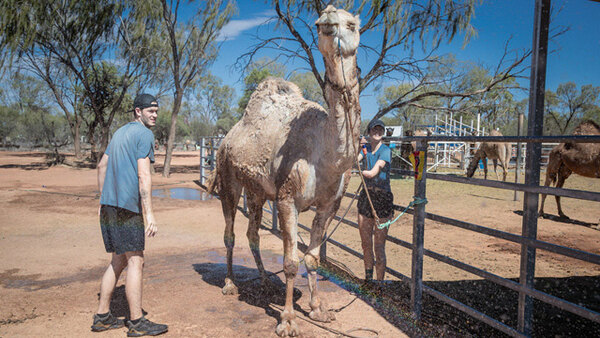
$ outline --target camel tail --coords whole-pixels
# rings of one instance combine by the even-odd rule
[[[217,169],[213,169],[210,173],[207,179],[207,191],[210,195],[211,194],[218,192],[218,182],[217,173]]]

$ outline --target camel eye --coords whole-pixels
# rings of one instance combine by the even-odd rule
[[[356,25],[353,23],[348,23],[347,26],[348,29],[352,31],[354,31],[356,29]]]

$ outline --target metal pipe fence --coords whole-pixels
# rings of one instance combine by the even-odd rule
[[[447,304],[511,336],[519,337],[531,335],[522,329],[511,327],[428,286],[423,280],[423,258],[426,256],[495,283],[533,299],[539,300],[593,321],[600,323],[600,313],[538,290],[532,286],[513,281],[446,256],[425,248],[423,242],[425,231],[424,227],[426,219],[523,245],[534,250],[538,249],[600,265],[600,255],[538,240],[534,237],[514,234],[443,216],[425,212],[425,205],[420,204],[413,209],[398,205],[394,205],[395,210],[400,211],[407,209],[407,214],[413,215],[413,239],[411,244],[388,234],[386,240],[412,251],[412,261],[411,276],[407,276],[387,266],[385,272],[411,285],[411,305],[414,317],[419,319],[423,308],[422,295],[426,293]],[[426,198],[426,187],[428,179],[517,191],[533,194],[546,194],[600,202],[600,193],[587,191],[539,186],[539,183],[525,184],[478,179],[446,174],[423,173],[423,178],[415,181],[415,197]],[[202,140],[200,151],[201,157],[201,181],[204,185],[206,177],[206,169],[214,169],[214,162],[220,139],[208,138]],[[531,143],[539,143],[549,141],[593,142],[600,143],[600,136],[587,137],[575,136],[562,136],[560,137],[518,137],[518,142]],[[327,242],[362,260],[364,256],[359,252],[334,239],[329,238],[324,244],[322,250],[322,259],[326,259],[325,255]],[[403,141],[418,141],[420,151],[424,151],[430,138],[443,138],[439,136],[404,137]],[[277,231],[277,207],[269,200],[265,211],[272,215],[272,228]],[[358,230],[358,224],[347,219],[343,219],[336,215],[334,219]],[[492,137],[494,141],[504,142],[508,140],[514,140],[515,136],[504,136],[502,137]],[[444,141],[455,141],[466,137],[460,136],[444,136]],[[415,171],[393,170],[399,173],[412,176]],[[309,227],[299,223],[298,228],[310,231]],[[344,197],[355,198],[355,194],[345,193]],[[247,211],[245,202],[243,210]],[[526,277],[530,277],[525,270]],[[313,206],[312,211],[317,211]]]

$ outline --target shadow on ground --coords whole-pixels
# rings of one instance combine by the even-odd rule
[[[508,335],[444,303],[424,292],[423,299],[422,321],[410,325],[410,301],[411,293],[409,284],[399,281],[388,281],[381,283],[373,283],[356,287],[356,283],[348,282],[338,283],[347,290],[355,292],[387,320],[411,336],[462,337],[468,336],[481,337],[507,337]],[[425,285],[452,298],[513,328],[518,326],[518,293],[486,280],[452,281],[426,282]],[[534,300],[532,337],[600,337],[600,323],[594,322],[540,301]],[[585,276],[583,277],[553,278],[536,278],[534,282],[535,289],[563,299],[596,312],[600,312],[600,276]],[[329,264],[325,269],[337,277],[344,274],[339,271],[335,272],[336,267]],[[511,280],[518,283],[516,279]]]
[[[597,230],[600,230],[600,227],[599,229],[600,224],[596,223],[590,223],[573,219],[566,217],[562,217],[545,213],[539,216],[543,217],[542,218],[551,220],[557,222],[568,224],[572,224],[586,227]],[[514,213],[521,216],[523,215],[523,211],[521,210],[515,210]]]
[[[285,283],[276,275],[269,273],[269,283],[263,285],[259,276],[258,270],[238,265],[233,265],[233,269],[235,278],[235,284],[238,289],[238,300],[245,302],[250,305],[260,307],[264,309],[266,314],[274,318],[280,323],[280,319],[279,312],[270,307],[269,304],[275,304],[282,308],[285,304]],[[199,274],[205,282],[211,285],[223,288],[227,270],[227,265],[220,263],[200,263],[193,265],[194,270]],[[294,287],[293,298],[295,311],[307,317],[308,313],[298,306],[295,302],[302,297],[302,292],[298,289]]]

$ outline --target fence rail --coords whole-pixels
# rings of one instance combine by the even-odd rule
[[[422,306],[422,293],[426,293],[447,304],[511,336],[518,337],[525,337],[531,334],[509,326],[434,289],[422,280],[423,257],[426,256],[495,283],[524,295],[552,305],[593,321],[600,323],[600,313],[535,289],[522,283],[510,280],[425,248],[423,244],[425,219],[505,240],[525,246],[533,250],[539,249],[591,263],[600,265],[600,255],[566,247],[521,235],[514,234],[443,216],[425,212],[423,204],[414,208],[408,208],[406,213],[413,215],[413,240],[411,244],[388,234],[386,240],[412,251],[412,262],[411,276],[406,276],[390,267],[386,267],[387,273],[411,285],[411,302],[414,316],[419,319]],[[546,194],[600,202],[600,193],[587,191],[538,186],[540,184],[524,184],[485,180],[444,174],[424,173],[421,181],[415,180],[415,195],[426,199],[426,183],[428,179],[517,191],[535,194]],[[432,140],[451,141],[482,141],[535,143],[550,142],[588,142],[600,143],[600,136],[515,137],[511,136],[492,137],[450,136],[425,136],[423,137],[403,137],[403,141],[417,140],[422,152],[427,146],[427,142]],[[215,138],[203,139],[201,146],[201,181],[204,185],[206,176],[204,169],[213,169],[216,151],[221,140]],[[326,259],[325,255],[327,242],[362,260],[363,254],[329,237],[323,246],[321,258]],[[265,212],[271,213],[273,228],[277,230],[277,207],[269,200]],[[333,219],[358,230],[358,224],[336,215]],[[414,171],[400,170],[393,171],[406,175],[413,175]],[[348,198],[356,198],[354,194],[346,192],[344,196]],[[299,228],[310,231],[309,226],[298,224]],[[393,205],[399,211],[407,209],[403,206]],[[244,194],[244,210],[246,206]],[[313,206],[312,211],[316,210]]]

